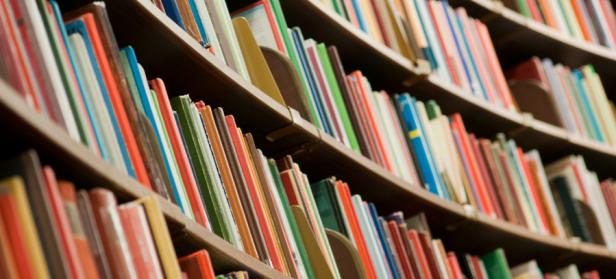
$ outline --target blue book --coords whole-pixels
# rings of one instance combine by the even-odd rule
[[[470,46],[466,38],[466,36],[462,36],[461,41],[464,47],[464,51],[466,52],[466,56],[469,60],[469,74],[472,74],[472,81],[471,85],[474,91],[478,93],[487,98],[487,92],[482,82],[479,81],[480,74],[477,66],[472,59],[472,55],[470,50]],[[455,22],[462,33],[464,29],[461,19],[456,15]]]
[[[304,39],[300,29],[298,27],[294,27],[290,29],[295,48],[297,51],[301,66],[304,73],[309,86],[310,91],[312,96],[324,130],[327,134],[333,135],[333,130],[329,123],[327,115],[325,109],[325,105],[321,101],[316,80],[312,73],[310,66],[303,44]]]
[[[373,224],[378,235],[378,238],[386,258],[389,265],[389,269],[393,279],[397,279],[400,278],[401,271],[400,271],[395,258],[391,249],[385,230],[381,221],[385,220],[377,214],[376,208],[373,203],[369,203],[368,205],[370,212]]]
[[[591,105],[589,97],[583,85],[583,81],[584,77],[582,72],[576,69],[572,72],[575,78],[575,83],[581,100],[585,111],[590,121],[592,131],[595,138],[599,141],[604,142],[604,137],[601,131],[599,126],[597,117],[594,112]]]
[[[419,118],[415,109],[415,100],[407,94],[397,96],[398,106],[405,124],[409,130],[408,137],[410,138],[412,146],[415,152],[421,173],[428,190],[437,195],[444,198],[444,196],[436,168],[423,135],[423,130]]]
[[[363,11],[358,1],[359,0],[352,0],[351,3],[352,1],[353,8],[355,11],[356,18],[359,26],[362,31],[367,33],[368,31],[362,11]]]
[[[189,4],[197,26],[199,32],[201,36],[203,41],[199,42],[204,46],[206,46],[210,43],[201,18],[199,15],[198,9],[196,5],[195,0],[188,0]]]
[[[166,143],[162,136],[163,133],[156,120],[158,113],[152,110],[153,105],[149,96],[150,92],[146,89],[146,85],[142,80],[136,55],[133,48],[129,46],[121,49],[121,55],[125,56],[131,71],[126,73],[128,79],[132,79],[136,85],[139,99],[134,101],[142,104],[141,106],[155,133],[157,142],[160,149],[160,153],[163,154],[163,160],[164,166],[169,178],[168,182],[172,189],[174,198],[178,206],[185,214],[189,214],[190,206],[185,204],[183,199],[181,197],[180,191],[184,191],[184,189],[180,189],[181,185],[179,185],[173,177],[172,164],[168,159],[168,154],[165,149]]]
[[[95,73],[102,97],[105,103],[104,105],[115,132],[116,140],[122,155],[123,161],[128,174],[132,177],[136,176],[123,136],[118,120],[115,114],[114,108],[109,95],[97,58],[94,52],[91,40],[85,24],[82,19],[77,19],[65,25],[68,33],[69,34],[81,34],[88,51],[88,55],[91,62],[92,69]],[[83,84],[83,80],[79,77],[79,82],[85,107],[88,112],[90,119],[95,119],[93,106],[97,105],[87,97],[87,93]],[[103,136],[97,121],[90,121],[98,142],[100,143],[104,142]],[[101,155],[107,160],[109,160],[109,155],[107,150],[101,150]],[[69,52],[69,57],[74,56],[70,47],[67,47],[67,52]],[[71,57],[71,64],[76,62]],[[79,71],[74,71],[77,77]],[[77,66],[73,64],[75,68]]]
[[[473,83],[470,71],[470,65],[467,64],[471,61],[467,61],[463,52],[464,51],[463,46],[464,48],[463,41],[464,39],[460,37],[461,33],[455,31],[462,31],[458,27],[456,19],[457,19],[456,15],[450,13],[448,1],[445,0],[441,2],[444,14],[445,14],[450,31],[451,30],[458,55],[461,59],[463,66],[465,77],[469,85],[473,86]]]
[[[178,24],[181,28],[186,29],[181,16],[176,0],[162,0],[163,8],[164,6],[164,11],[172,20]]]

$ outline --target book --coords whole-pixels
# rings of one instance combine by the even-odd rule
[[[178,259],[182,271],[186,273],[187,277],[191,279],[214,279],[215,275],[210,258],[209,253],[205,250],[200,250],[193,253]]]

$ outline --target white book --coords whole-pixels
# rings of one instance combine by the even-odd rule
[[[406,168],[405,163],[402,157],[402,152],[407,152],[409,151],[402,150],[398,144],[394,133],[392,124],[389,118],[387,113],[387,109],[384,104],[383,95],[384,93],[375,92],[371,95],[375,102],[375,110],[378,116],[376,120],[380,122],[378,126],[383,127],[383,138],[386,142],[385,146],[391,156],[394,174],[406,180],[408,175],[408,174],[405,170]]]
[[[209,42],[210,47],[214,48],[215,57],[219,58],[222,62],[226,61],[222,49],[220,42],[215,30],[212,20],[211,21],[209,10],[204,1],[194,1],[196,5],[197,11],[199,17],[202,23]]]
[[[42,65],[50,79],[53,92],[47,92],[55,97],[59,107],[62,118],[69,134],[75,141],[80,141],[80,136],[76,121],[72,113],[72,110],[68,98],[66,94],[67,88],[65,88],[59,71],[60,67],[55,59],[50,40],[46,32],[45,22],[40,13],[44,13],[46,11],[39,11],[35,0],[25,0],[26,11],[25,12],[32,23],[32,31],[34,34],[34,40],[33,45],[38,46],[42,54],[41,56],[43,65]]]
[[[206,6],[220,44],[221,50],[224,55],[225,60],[228,66],[230,67],[243,77],[247,81],[251,81],[236,35],[228,10],[225,0],[205,0]]]
[[[435,27],[430,17],[430,14],[426,5],[426,0],[413,0],[417,9],[417,12],[421,22],[431,49],[434,55],[437,65],[435,71],[441,80],[451,83],[452,81],[447,69],[445,59],[445,54],[442,52],[440,43],[435,32]]]
[[[531,260],[531,261],[517,265],[517,266],[510,268],[511,274],[514,278],[521,277],[525,278],[526,279],[542,279],[543,275],[539,268],[538,264],[537,264],[536,260]]]
[[[607,142],[612,145],[616,145],[616,121],[614,118],[614,113],[609,105],[609,101],[606,95],[605,90],[600,79],[599,75],[594,72],[588,67],[584,67],[583,72],[586,79],[587,79],[591,89],[590,92],[594,99],[598,110],[599,117],[598,117],[603,127],[604,135],[606,135],[608,139]]]
[[[353,206],[354,210],[357,215],[359,222],[360,228],[364,237],[369,254],[369,256],[372,262],[378,277],[379,278],[390,278],[388,270],[385,269],[384,256],[380,252],[376,245],[375,238],[373,231],[370,226],[369,220],[362,201],[360,195],[353,195],[352,198]]]
[[[556,273],[559,277],[561,279],[582,279],[580,275],[580,273],[576,265],[574,263],[563,268],[557,270]]]
[[[266,9],[264,4],[259,4],[247,9],[233,15],[235,17],[244,17],[248,22],[255,39],[260,46],[264,46],[274,50],[278,49],[274,33],[274,28],[269,20]]]
[[[86,89],[83,95],[89,99],[89,103],[93,105],[90,108],[95,118],[91,121],[96,121],[97,125],[100,129],[100,136],[103,141],[99,142],[106,151],[107,154],[102,154],[104,159],[108,161],[124,173],[127,173],[126,166],[120,148],[112,121],[108,112],[105,108],[105,102],[102,95],[101,87],[105,85],[99,83],[93,66],[93,62],[90,58],[87,47],[83,38],[80,34],[77,33],[69,36],[69,40],[74,50],[78,69],[82,75],[84,84]]]
[[[573,108],[569,107],[566,101],[566,97],[563,91],[562,84],[558,82],[554,68],[553,62],[549,59],[543,59],[542,64],[546,74],[552,93],[558,107],[559,115],[566,129],[570,132],[577,135],[579,134],[576,127],[575,122],[570,113],[569,113]]]

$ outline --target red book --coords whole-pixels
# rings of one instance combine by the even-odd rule
[[[544,88],[549,89],[550,87],[540,59],[537,57],[532,57],[532,58],[521,63],[508,70],[505,74],[509,80],[519,81],[532,80],[539,82]]]
[[[142,205],[133,203],[128,203],[118,207],[118,211],[121,223],[125,233],[126,238],[131,254],[131,258],[136,270],[138,277],[143,279],[152,278],[164,278],[156,249],[145,211]]]
[[[111,271],[114,277],[121,278],[125,276],[135,276],[135,271],[126,239],[123,228],[119,222],[119,218],[116,199],[113,193],[108,190],[100,188],[95,188],[89,192],[89,196],[94,214],[97,227]]]
[[[179,258],[179,262],[181,270],[186,274],[188,279],[213,279],[216,277],[213,269],[209,254],[206,250],[200,250],[189,255]]]
[[[74,278],[87,278],[80,260],[78,252],[71,231],[71,225],[68,219],[60,194],[55,174],[52,168],[48,166],[43,166],[43,174],[45,182],[45,186],[50,200],[50,204],[53,210],[52,214],[56,225],[57,225],[60,234],[62,247],[64,251],[64,255],[67,257],[67,261],[71,273]]]
[[[99,66],[101,70],[117,120],[121,130],[124,141],[132,163],[137,179],[146,187],[152,189],[151,182],[148,176],[141,153],[138,146],[125,109],[120,93],[119,85],[116,82],[113,71],[111,66],[100,35],[93,16],[90,12],[79,17],[83,20],[86,25]]]
[[[495,213],[494,208],[491,202],[482,178],[480,174],[479,168],[470,144],[467,133],[460,114],[456,114],[452,115],[451,118],[452,129],[456,130],[460,138],[461,147],[465,157],[468,159],[464,163],[469,167],[474,187],[475,186],[480,200],[479,201],[482,205],[486,214],[491,215]]]
[[[361,100],[359,90],[360,90],[357,78],[357,75],[350,75],[346,77],[347,84],[349,85],[349,94],[350,100],[354,103],[357,108],[360,129],[365,136],[366,144],[366,150],[368,154],[364,154],[372,160],[376,162],[377,164],[384,165],[384,160],[381,155],[378,148],[378,144],[376,142],[376,136],[372,130],[370,126],[368,114],[367,110]]]
[[[463,279],[464,277],[460,266],[458,260],[456,256],[453,252],[449,252],[447,255],[447,261],[452,271],[452,278],[450,279]]]
[[[410,256],[405,249],[405,245],[399,232],[398,228],[398,224],[394,221],[388,221],[387,224],[391,234],[393,243],[394,243],[393,248],[398,256],[402,270],[406,278],[413,279],[417,278],[413,275],[413,271],[410,260]]]
[[[257,216],[258,221],[268,252],[271,257],[272,263],[275,269],[283,272],[284,269],[282,261],[282,257],[275,245],[276,240],[273,235],[272,228],[270,228],[267,218],[264,205],[259,194],[256,183],[250,169],[250,160],[246,151],[243,146],[241,133],[237,127],[233,116],[226,116],[225,118],[233,144],[233,148],[235,149],[244,178]]]
[[[527,4],[527,5],[529,8],[531,16],[534,20],[541,23],[545,23],[537,4],[535,1],[536,0],[526,0]],[[571,1],[574,2],[576,1]]]
[[[370,98],[372,97],[367,94],[373,94],[372,92],[368,92],[368,88],[365,88],[363,80],[363,76],[360,71],[355,71],[351,74],[357,82],[359,95],[363,106],[367,111],[369,123],[371,127],[371,129],[375,136],[377,147],[378,145],[378,151],[377,153],[381,155],[383,162],[383,166],[391,172],[393,168],[392,162],[388,155],[386,151],[384,138],[383,140],[382,136],[383,136],[378,127],[376,120],[376,113],[371,105]]]
[[[437,260],[435,252],[432,246],[432,240],[427,234],[422,232],[418,232],[419,239],[425,254],[431,274],[432,274],[433,278],[437,279],[444,278],[440,271]]]
[[[356,246],[367,273],[367,278],[377,278],[376,272],[371,260],[364,237],[361,231],[358,218],[353,209],[353,207],[348,186],[344,183],[340,181],[336,181],[336,188],[340,197],[341,196],[344,213],[347,217],[351,230],[352,235],[352,239]]]
[[[470,136],[471,145],[474,155],[477,160],[477,164],[479,168],[479,171],[485,184],[489,199],[494,206],[496,216],[500,219],[505,219],[504,215],[505,216],[501,207],[502,206],[498,199],[497,200],[495,185],[493,184],[488,172],[487,165],[479,148],[479,142],[475,137],[472,133]]]
[[[5,232],[10,240],[10,247],[16,267],[19,278],[34,278],[34,267],[32,263],[29,259],[30,258],[23,230],[17,210],[16,200],[14,196],[9,194],[0,194],[0,216],[4,225]]]
[[[407,236],[416,252],[416,259],[419,264],[420,272],[422,276],[420,277],[424,279],[429,279],[434,278],[430,268],[427,257],[426,258],[426,253],[421,244],[417,231],[411,229],[407,231]]]
[[[616,226],[616,197],[613,189],[612,188],[612,182],[611,180],[607,180],[602,182],[601,182],[600,186],[603,194],[603,196],[607,205],[613,225]]]
[[[538,187],[535,182],[533,174],[531,172],[528,159],[524,155],[523,151],[519,148],[517,148],[517,155],[522,165],[523,171],[524,176],[529,186],[529,189],[531,193],[531,197],[533,201],[533,206],[536,208],[541,220],[541,223],[544,229],[549,233],[555,235],[556,233],[552,228],[544,206],[543,200],[541,198]]]
[[[93,254],[90,248],[90,245],[84,233],[84,228],[79,215],[76,193],[75,190],[74,185],[69,182],[63,181],[58,181],[58,188],[64,207],[67,216],[69,220],[72,236],[71,236],[77,250],[79,261],[85,273],[85,278],[95,279],[99,279],[99,274]]]
[[[477,277],[476,279],[489,279],[484,273],[482,268],[483,264],[479,258],[478,256],[472,256],[471,259],[471,263]]]
[[[200,193],[188,157],[176,120],[173,113],[165,85],[161,79],[158,78],[150,81],[150,84],[156,95],[165,127],[169,137],[180,173],[186,189],[187,195],[190,201],[191,208],[197,222],[210,230],[210,225],[208,219]]]
[[[506,187],[508,187],[510,193],[512,193],[512,197],[515,207],[514,205],[516,215],[516,219],[520,225],[527,227],[526,219],[521,209],[521,205],[520,201],[517,196],[512,174],[509,170],[509,163],[503,150],[499,150],[498,159],[500,163],[503,167],[504,172],[507,179]]]

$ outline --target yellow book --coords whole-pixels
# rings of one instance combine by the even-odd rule
[[[380,43],[384,43],[382,36],[372,5],[369,0],[360,0],[361,9],[364,16],[365,22],[368,28],[368,32],[372,38],[376,40]]]
[[[597,106],[598,111],[595,112],[599,114],[599,120],[603,128],[605,134],[606,142],[612,145],[616,145],[616,123],[613,111],[606,96],[605,90],[599,77],[591,66],[584,66],[583,71],[584,75],[591,89],[590,92]]]
[[[147,196],[134,201],[133,202],[142,205],[145,210],[152,234],[162,265],[166,278],[182,278],[181,273],[174,247],[169,233],[165,219],[158,202],[154,196]]]
[[[17,278],[16,264],[11,251],[10,246],[10,240],[7,234],[4,223],[2,218],[0,218],[0,265],[4,265],[0,269],[5,271],[0,274],[0,278]],[[2,192],[0,189],[0,196]]]
[[[34,268],[34,273],[37,278],[50,278],[46,261],[39,238],[25,190],[24,182],[21,177],[15,176],[0,181],[0,195],[12,195],[15,199],[17,212],[22,225],[24,236],[28,250],[30,259]]]

